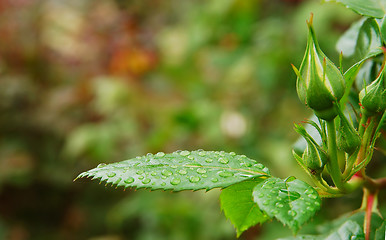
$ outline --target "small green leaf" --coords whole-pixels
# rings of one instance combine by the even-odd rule
[[[269,169],[257,162],[243,155],[238,155],[231,153],[208,151],[197,151],[178,151],[173,153],[167,154],[161,152],[154,155],[152,154],[116,163],[108,164],[100,164],[98,167],[82,173],[76,178],[89,177],[93,179],[100,179],[101,182],[124,187],[148,188],[153,190],[160,189],[177,191],[186,190],[197,190],[204,189],[209,190],[215,188],[222,188],[253,178],[266,178],[270,176]]]
[[[264,181],[260,178],[245,181],[228,187],[222,190],[220,197],[221,205],[226,217],[230,220],[235,227],[237,231],[237,237],[239,237],[244,231],[257,224],[267,221],[269,217],[259,209],[258,205],[253,201],[252,194],[254,187],[259,183]]]
[[[386,1],[384,0],[326,0],[326,2],[335,2],[340,3],[356,12],[356,13],[370,17],[381,18],[382,18],[385,13]]]
[[[321,201],[318,194],[314,188],[304,182],[297,179],[289,182],[278,178],[269,178],[259,184],[254,188],[253,193],[254,200],[262,210],[266,212],[268,216],[276,218],[285,225],[288,225],[291,230],[296,233],[303,224],[311,218],[320,207]]]

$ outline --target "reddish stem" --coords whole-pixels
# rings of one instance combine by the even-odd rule
[[[370,230],[371,222],[372,208],[374,199],[374,195],[370,194],[367,199],[366,215],[365,219],[368,221],[365,221],[366,226],[365,227],[365,238],[366,240],[370,240]]]

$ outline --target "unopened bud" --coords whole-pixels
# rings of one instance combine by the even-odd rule
[[[339,149],[344,151],[350,154],[354,153],[356,149],[360,146],[361,142],[359,135],[355,129],[352,125],[346,118],[343,113],[339,110],[340,124],[338,129],[337,140],[337,144]]]
[[[363,89],[362,90],[359,94],[359,99],[362,106],[362,111],[365,115],[370,116],[377,114],[377,113],[385,111],[386,107],[386,93],[385,82],[384,78],[385,78],[384,74],[385,70],[384,65],[381,71],[381,72],[375,81],[374,81],[368,86]]]
[[[297,92],[300,100],[312,109],[318,117],[327,120],[333,120],[337,115],[334,103],[339,101],[344,94],[345,88],[345,83],[343,75],[327,56],[321,50],[317,41],[312,24],[312,15],[308,25],[309,31],[306,51],[299,70],[298,70],[293,66],[294,70],[297,75]]]
[[[304,127],[300,125],[295,125],[295,129],[298,133],[304,137],[307,143],[307,146],[302,156],[303,162],[303,163],[313,175],[319,174],[323,171],[324,167],[328,160],[328,156],[327,154],[315,141],[306,131]]]

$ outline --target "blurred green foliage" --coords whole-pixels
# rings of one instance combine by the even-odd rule
[[[221,212],[218,203],[218,191],[176,194],[161,192],[111,190],[95,184],[83,184],[87,180],[72,181],[77,174],[102,162],[114,162],[157,151],[171,152],[180,149],[196,149],[233,151],[260,160],[279,176],[298,175],[300,171],[290,153],[291,146],[297,137],[292,128],[293,122],[301,121],[311,113],[296,99],[295,78],[289,63],[299,64],[305,48],[307,29],[304,21],[314,12],[315,30],[320,37],[320,45],[333,60],[339,59],[334,47],[338,38],[358,16],[348,10],[333,4],[321,4],[317,1],[285,0],[232,0],[168,1],[118,0],[114,1],[2,0],[0,4],[0,238],[13,240],[34,239],[90,239],[107,240],[132,239],[235,239],[235,232]],[[281,226],[256,227],[241,235],[242,239],[274,239],[279,237]],[[334,201],[330,204],[340,208],[326,210],[315,217],[314,224],[343,212],[358,207],[360,203]]]

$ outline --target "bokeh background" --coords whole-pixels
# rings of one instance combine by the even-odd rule
[[[221,212],[218,199],[220,190],[174,193],[144,190],[116,189],[85,179],[72,181],[78,174],[102,162],[109,163],[127,159],[150,152],[200,149],[232,151],[258,160],[270,168],[276,176],[297,175],[306,180],[291,155],[291,147],[298,137],[293,130],[293,124],[310,116],[310,112],[298,100],[295,89],[296,78],[289,64],[300,65],[306,42],[307,28],[305,22],[313,11],[315,28],[322,48],[336,63],[339,56],[334,47],[337,39],[359,16],[337,4],[322,4],[318,1],[284,0],[68,0],[0,0],[0,239],[21,240],[33,239],[156,240],[180,240],[189,239],[212,240],[237,238],[234,229]],[[323,210],[302,231],[311,232],[314,225],[360,207],[360,193],[346,197],[344,201],[328,200],[323,204],[336,207]],[[242,235],[240,239],[274,239],[291,233],[274,220],[271,224],[254,227]]]

